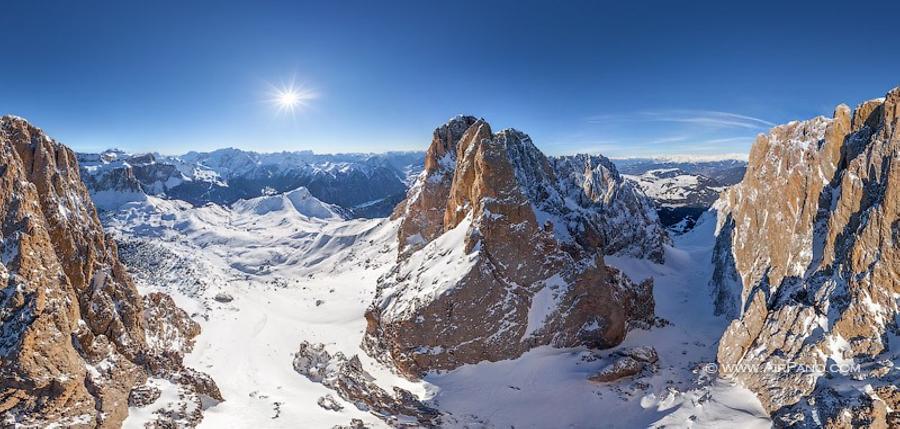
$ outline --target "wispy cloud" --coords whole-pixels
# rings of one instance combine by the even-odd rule
[[[587,122],[596,124],[631,121],[636,122],[669,122],[691,124],[713,128],[730,128],[763,129],[772,127],[776,125],[769,121],[751,116],[728,112],[705,110],[674,109],[670,110],[647,111],[628,114],[618,114],[596,115],[588,118]]]
[[[671,143],[677,143],[682,142],[689,141],[690,136],[682,135],[676,136],[665,136],[644,140],[640,142],[644,145],[659,145]]]
[[[596,115],[585,119],[587,124],[577,134],[578,138],[556,138],[555,153],[598,152],[608,156],[657,156],[671,154],[687,154],[717,156],[726,153],[732,157],[749,149],[758,134],[776,125],[764,119],[738,113],[709,110],[665,109]]]
[[[755,140],[755,136],[736,136],[734,137],[716,138],[704,140],[700,143],[703,143],[709,145],[725,144],[734,143],[751,143]]]

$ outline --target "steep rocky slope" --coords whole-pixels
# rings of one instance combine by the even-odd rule
[[[397,366],[404,373],[414,377],[430,370],[451,369],[467,363],[513,358],[538,345],[607,347],[620,343],[631,325],[649,323],[653,318],[652,283],[635,284],[602,261],[604,253],[621,253],[661,260],[667,239],[647,199],[630,184],[623,181],[606,158],[582,156],[552,159],[544,156],[524,133],[507,129],[495,134],[484,120],[461,115],[436,130],[426,156],[425,170],[394,214],[400,218],[398,263],[379,282],[377,296],[366,315],[368,322],[365,346],[372,356]]]
[[[743,182],[727,191],[716,205],[719,210],[718,240],[714,257],[716,268],[712,283],[718,312],[736,317],[720,341],[718,359],[723,374],[738,380],[755,392],[780,426],[883,427],[900,425],[897,370],[892,366],[898,359],[897,317],[900,294],[900,122],[900,87],[883,98],[865,102],[852,111],[845,105],[837,106],[832,119],[820,117],[775,127],[769,134],[759,136],[751,151],[748,170]]]
[[[0,212],[2,233],[0,274],[6,281],[0,293],[0,410],[3,426],[42,427],[51,422],[68,427],[118,427],[126,415],[132,389],[143,385],[150,378],[165,378],[185,387],[185,392],[196,399],[195,415],[159,415],[159,425],[178,420],[189,426],[199,421],[199,395],[221,400],[210,378],[182,367],[182,354],[191,348],[189,339],[197,335],[196,325],[165,296],[140,297],[118,258],[115,245],[106,238],[79,172],[75,154],[22,119],[6,116],[0,118]]]

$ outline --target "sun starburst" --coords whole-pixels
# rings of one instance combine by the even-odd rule
[[[290,83],[278,86],[272,85],[269,95],[269,101],[277,108],[280,113],[289,113],[292,115],[298,110],[308,106],[311,101],[318,96],[315,92],[301,84],[297,84],[293,79]]]

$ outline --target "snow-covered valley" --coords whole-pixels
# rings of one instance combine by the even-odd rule
[[[667,247],[665,265],[628,257],[606,257],[608,263],[619,268],[635,280],[653,276],[658,323],[651,329],[633,330],[621,345],[609,350],[539,347],[516,359],[462,366],[452,371],[430,373],[422,380],[410,381],[396,375],[359,350],[366,324],[364,314],[375,293],[377,281],[396,257],[397,220],[340,220],[310,199],[304,204],[284,204],[295,199],[276,195],[242,201],[229,208],[211,204],[202,207],[151,197],[101,214],[106,229],[120,242],[120,253],[142,293],[161,291],[167,292],[202,325],[202,332],[186,363],[213,376],[226,400],[205,410],[201,427],[295,427],[328,428],[358,419],[375,428],[386,425],[375,416],[343,401],[341,411],[329,411],[316,403],[332,391],[296,373],[291,364],[300,342],[323,343],[329,351],[358,356],[380,386],[402,386],[444,413],[443,427],[570,427],[574,428],[609,427],[714,427],[724,420],[744,427],[769,427],[769,419],[752,393],[704,374],[704,364],[715,361],[716,343],[728,321],[713,316],[708,287],[715,220],[711,217]],[[587,378],[608,364],[618,350],[651,344],[659,355],[658,370],[640,377],[609,383],[591,383]],[[178,396],[164,394],[155,404],[131,411],[126,427],[139,427],[156,410],[174,406],[165,402]]]

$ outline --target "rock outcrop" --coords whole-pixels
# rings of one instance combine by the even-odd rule
[[[0,214],[2,233],[0,275],[5,281],[0,294],[0,411],[3,426],[42,427],[50,423],[68,427],[118,427],[126,416],[130,391],[156,374],[184,375],[180,357],[169,356],[175,349],[169,344],[152,342],[161,328],[147,324],[159,319],[156,314],[172,314],[175,308],[170,299],[152,298],[145,304],[118,258],[115,244],[106,238],[89,195],[81,180],[75,154],[22,119],[5,116],[0,119]],[[186,339],[196,335],[195,327],[166,326],[166,336],[178,335]]]
[[[627,377],[635,376],[644,372],[650,373],[655,372],[658,368],[658,355],[655,349],[649,346],[622,349],[616,352],[610,357],[612,361],[595,374],[588,378],[588,380],[597,383],[601,383],[612,382]]]
[[[855,427],[855,415],[885,402],[882,396],[896,396],[897,370],[868,370],[880,361],[896,361],[897,319],[900,290],[900,114],[900,87],[883,98],[863,103],[852,112],[846,105],[837,106],[832,119],[821,117],[776,127],[768,134],[759,136],[751,151],[748,169],[744,181],[727,191],[716,205],[719,211],[718,239],[714,255],[716,270],[712,284],[718,312],[736,317],[721,339],[718,354],[721,372],[752,389],[780,426],[813,427],[828,423],[834,427]],[[896,408],[882,407],[871,424],[875,428],[897,417]],[[846,396],[847,387],[867,399],[862,401]]]
[[[393,269],[380,280],[376,299],[367,312],[368,327],[363,345],[369,353],[414,378],[427,371],[452,369],[464,364],[513,358],[538,345],[608,347],[620,343],[631,325],[646,323],[653,319],[652,283],[634,284],[618,271],[605,265],[602,256],[615,252],[661,260],[663,245],[667,239],[648,200],[632,185],[623,181],[606,158],[591,156],[552,158],[545,157],[524,133],[508,129],[495,134],[484,120],[460,115],[436,130],[426,157],[425,170],[393,215],[400,218],[398,260]]]
[[[440,427],[441,413],[419,401],[411,392],[395,387],[392,395],[374,382],[374,377],[364,370],[358,356],[348,358],[340,352],[333,354],[329,353],[322,344],[311,344],[303,341],[294,357],[293,368],[300,374],[335,391],[341,398],[353,404],[362,411],[368,411],[388,423],[393,427],[404,428],[431,428]],[[322,408],[338,411],[343,408],[332,396],[328,395],[317,400]]]

